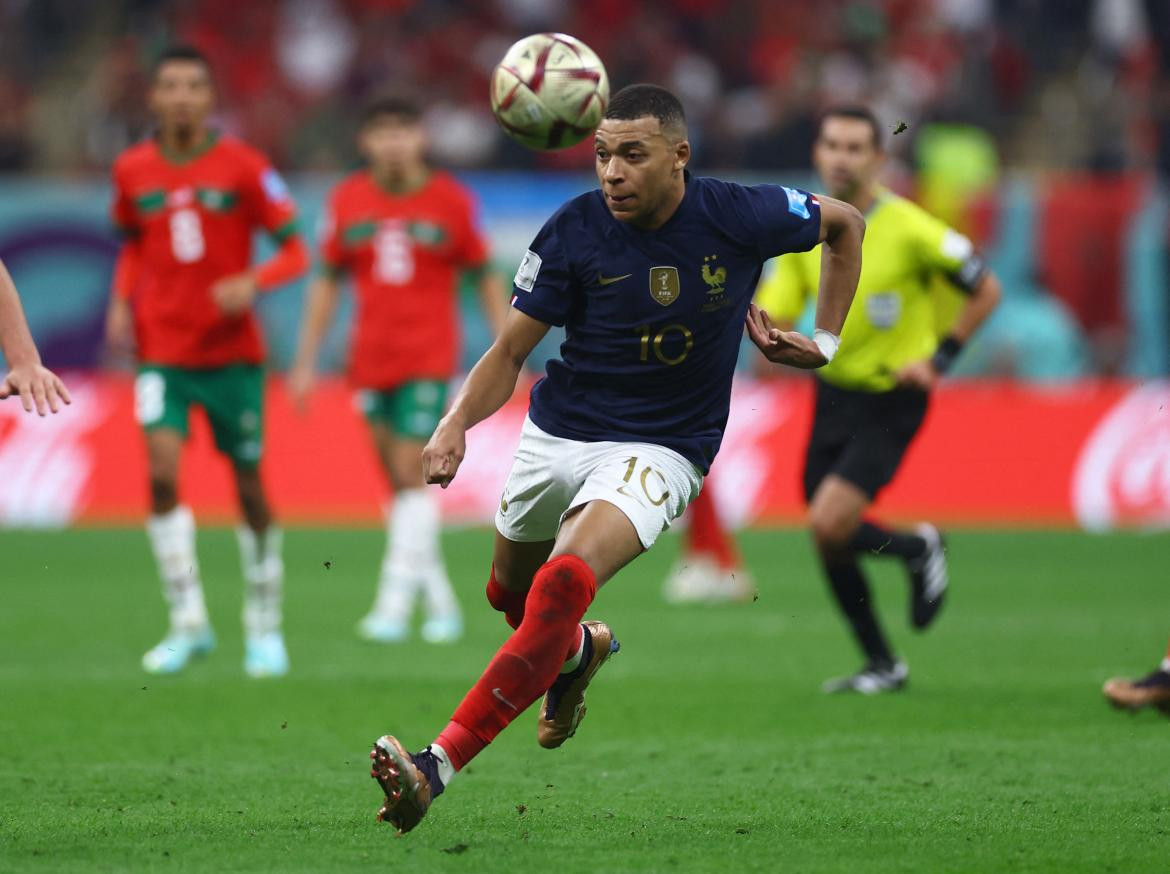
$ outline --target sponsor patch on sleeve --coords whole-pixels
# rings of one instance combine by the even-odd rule
[[[807,202],[809,196],[804,193],[797,190],[782,186],[788,201],[788,211],[793,214],[806,220],[811,217]]]
[[[542,262],[541,257],[532,250],[528,250],[519,266],[514,279],[514,283],[516,287],[528,292],[533,290]]]
[[[267,198],[274,203],[282,203],[290,200],[290,192],[285,182],[276,170],[270,167],[263,172],[261,179],[261,186]]]

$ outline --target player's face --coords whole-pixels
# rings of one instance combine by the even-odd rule
[[[423,162],[427,144],[424,126],[418,120],[388,115],[374,118],[364,127],[359,136],[359,150],[377,173],[401,174],[415,168]]]
[[[660,123],[656,118],[648,116],[633,120],[603,119],[595,135],[596,171],[607,206],[616,219],[640,226],[656,227],[664,210],[674,203],[671,197],[677,194],[677,185],[691,153],[687,140],[676,141],[662,132]]]
[[[200,62],[185,60],[167,61],[157,70],[150,95],[150,106],[160,126],[165,129],[180,130],[192,130],[201,127],[214,107],[214,92],[207,67]]]
[[[825,119],[814,147],[814,164],[829,194],[834,198],[848,200],[874,182],[883,162],[884,154],[875,145],[873,131],[865,120],[843,117],[830,117]]]

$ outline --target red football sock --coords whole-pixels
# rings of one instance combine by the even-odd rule
[[[494,609],[505,614],[506,621],[513,629],[517,629],[523,619],[525,604],[528,593],[507,589],[500,585],[495,576],[494,564],[493,562],[486,590],[487,600]]]
[[[1170,644],[1168,644],[1166,655],[1166,659],[1170,662]]]
[[[694,554],[707,554],[713,557],[722,569],[729,570],[740,567],[740,558],[734,542],[727,534],[718,516],[713,496],[704,488],[689,505],[691,516],[687,536],[687,550]]]
[[[522,621],[528,592],[520,592],[507,589],[500,585],[495,576],[493,563],[486,591],[488,600],[492,607],[498,611],[503,612],[508,623],[513,629],[517,629]],[[578,631],[573,637],[564,660],[567,661],[575,656],[581,648],[584,630],[578,627]]]
[[[496,654],[486,670],[455,711],[448,726],[436,741],[448,754],[455,769],[459,770],[552,685],[562,666],[570,641],[576,640],[580,621],[596,592],[596,577],[587,564],[577,556],[563,555],[546,562],[537,572],[527,598],[523,621]]]

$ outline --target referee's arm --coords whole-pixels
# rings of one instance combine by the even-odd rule
[[[986,320],[998,304],[1002,294],[1000,281],[990,270],[983,266],[974,282],[962,282],[962,269],[957,277],[951,277],[956,286],[967,295],[967,299],[950,331],[940,342],[931,358],[905,365],[896,375],[897,384],[901,387],[930,391],[954,363],[965,344]]]

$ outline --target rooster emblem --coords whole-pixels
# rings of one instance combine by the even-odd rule
[[[709,262],[713,262],[718,256],[713,255],[705,257],[701,272],[702,278],[709,288],[708,295],[717,295],[723,293],[727,274],[726,268],[721,266],[712,271]]]

